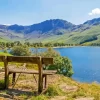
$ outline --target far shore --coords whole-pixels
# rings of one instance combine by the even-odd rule
[[[67,48],[80,47],[98,47],[99,49],[100,46],[58,46],[56,47],[50,47],[55,49],[56,48]],[[47,47],[36,47],[39,48],[49,48]],[[0,48],[0,51],[5,50],[5,49]],[[6,48],[6,50],[10,50],[12,48]],[[31,48],[36,48],[34,47],[28,47]]]
[[[58,46],[56,47],[50,47],[53,48],[66,48],[79,47],[100,47],[100,46]],[[38,48],[49,48],[47,47],[37,47]],[[35,47],[31,47],[31,48],[35,48]]]

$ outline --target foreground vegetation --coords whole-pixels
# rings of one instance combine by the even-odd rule
[[[82,100],[80,99],[82,98],[88,98],[84,100],[100,100],[100,85],[96,83],[90,83],[92,84],[84,83],[79,83],[75,81],[70,78],[60,75],[49,76],[48,81],[49,82],[48,85],[48,89],[42,94],[38,95],[36,91],[36,87],[35,84],[37,84],[33,81],[32,80],[32,76],[28,76],[22,75],[21,76],[16,85],[12,90],[10,86],[9,89],[4,91],[0,91],[0,97],[11,98],[17,100],[29,100],[27,99],[32,100],[76,100],[78,99],[76,98],[81,98],[79,99],[77,100]],[[3,83],[4,82],[0,81],[0,87]],[[60,99],[60,98],[64,98],[65,99]],[[87,99],[89,98],[93,98],[91,99]],[[53,99],[54,98],[56,99]]]
[[[0,52],[0,56],[11,56],[11,54],[2,52]]]

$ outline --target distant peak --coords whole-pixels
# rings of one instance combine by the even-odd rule
[[[88,20],[82,24],[87,24],[91,25],[100,24],[100,16],[99,18],[95,18],[90,20]]]

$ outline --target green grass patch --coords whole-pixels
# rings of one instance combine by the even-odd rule
[[[47,92],[46,93],[47,96],[54,96],[63,95],[64,92],[60,89],[58,85],[54,84],[55,85],[50,85],[48,88]]]
[[[12,55],[8,53],[0,52],[0,56],[12,56]],[[3,67],[4,65],[4,63],[2,62],[0,62],[0,67]]]
[[[4,89],[4,80],[0,80],[0,89]]]
[[[12,56],[12,55],[8,53],[0,52],[0,56]]]
[[[48,100],[48,98],[47,97],[43,95],[40,95],[36,97],[34,96],[29,100]]]

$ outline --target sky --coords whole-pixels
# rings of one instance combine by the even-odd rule
[[[66,20],[72,23],[78,25],[76,24],[81,24],[86,21],[91,19],[100,17],[100,0],[0,0],[0,24],[4,24],[9,25],[14,24],[25,25],[29,25],[41,22],[46,20],[53,19],[61,19]]]

